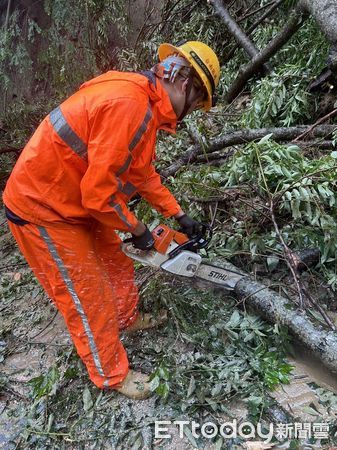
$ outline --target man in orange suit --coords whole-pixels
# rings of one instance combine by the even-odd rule
[[[205,44],[195,41],[189,41],[177,46],[162,44],[159,48],[159,62],[149,71],[138,73],[126,73],[110,71],[83,84],[79,90],[55,109],[43,120],[23,151],[9,179],[4,194],[4,200],[9,226],[24,256],[41,284],[63,316],[78,353],[86,366],[91,379],[99,388],[113,388],[132,398],[146,398],[150,393],[147,375],[130,370],[126,352],[119,338],[120,330],[136,330],[148,328],[156,322],[151,320],[151,315],[142,315],[137,311],[138,295],[134,280],[133,262],[120,251],[120,239],[114,230],[131,233],[134,246],[143,250],[150,250],[154,243],[150,230],[127,207],[128,200],[138,193],[164,216],[176,218],[185,233],[191,236],[200,224],[184,213],[173,195],[162,185],[153,165],[157,129],[162,129],[174,134],[176,125],[187,114],[198,108],[208,111],[212,105],[220,71],[219,62],[214,52]]]

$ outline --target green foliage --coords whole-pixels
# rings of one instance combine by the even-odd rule
[[[169,393],[170,386],[169,381],[171,377],[170,374],[169,369],[163,361],[151,375],[150,379],[151,383],[151,390],[164,399],[166,399]]]
[[[256,194],[268,201],[272,196],[277,203],[279,214],[290,215],[293,219],[287,228],[285,237],[289,244],[292,240],[292,234],[296,233],[297,243],[304,247],[310,245],[320,247],[322,255],[321,263],[331,263],[336,261],[337,242],[335,238],[337,229],[336,228],[337,211],[335,195],[336,187],[336,179],[335,175],[337,167],[336,159],[329,155],[318,160],[312,160],[308,158],[295,146],[282,146],[268,139],[256,144],[249,144],[246,149],[237,153],[224,171],[223,183],[227,186],[235,186],[245,184],[251,186]],[[300,233],[295,231],[305,227],[306,232],[302,237],[302,242],[299,242]],[[311,229],[311,233],[307,232]]]
[[[274,69],[270,75],[252,83],[252,100],[250,105],[244,113],[241,119],[246,126],[253,128],[272,126],[289,126],[307,121],[311,116],[315,107],[314,98],[305,90],[311,80],[318,75],[326,63],[328,45],[325,38],[312,20],[306,26],[301,28],[284,48],[278,52],[273,61]],[[265,28],[259,28],[255,37],[258,41],[262,39],[264,46],[271,37]],[[276,29],[275,23],[271,31]]]
[[[27,25],[23,26],[24,17],[16,10],[10,16],[7,29],[1,28],[0,33],[0,80],[9,92],[15,90],[14,82],[19,83],[18,75],[24,77],[26,82],[30,83],[32,90],[42,90],[46,93],[53,96],[64,96],[69,94],[85,80],[117,64],[118,45],[112,46],[113,30],[119,35],[120,46],[124,43],[128,32],[127,16],[124,2],[108,0],[86,0],[82,2],[61,0],[46,0],[43,4],[44,9],[51,22],[40,29],[36,22],[28,17]]]
[[[57,383],[60,376],[57,368],[53,367],[44,375],[41,375],[30,380],[29,379],[29,383],[32,387],[32,396],[34,400],[38,400],[42,397],[48,395],[55,395],[57,388]]]
[[[252,143],[241,149],[237,149],[233,157],[221,167],[200,166],[198,171],[185,171],[175,178],[174,188],[183,205],[193,215],[204,221],[209,221],[209,209],[205,208],[203,203],[198,202],[191,204],[190,197],[205,199],[220,198],[235,189],[241,191],[240,200],[231,203],[230,209],[218,206],[217,231],[213,239],[210,255],[232,256],[238,253],[249,254],[253,257],[264,254],[269,259],[268,266],[273,263],[270,258],[282,255],[283,250],[270,218],[269,203],[273,200],[276,219],[281,229],[282,235],[288,245],[295,250],[308,247],[319,247],[321,254],[320,267],[328,283],[335,290],[337,286],[335,270],[337,259],[337,235],[336,175],[337,164],[334,152],[318,159],[310,158],[296,146],[287,146],[274,143],[268,135],[258,143]]]
[[[233,309],[232,304],[224,303],[222,299],[213,295],[189,289],[183,291],[181,286],[174,289],[161,286],[161,298],[169,307],[177,328],[177,333],[184,344],[189,346],[189,351],[175,351],[174,347],[166,354],[165,358],[152,377],[153,389],[174,407],[184,413],[192,414],[205,409],[215,412],[227,412],[230,400],[238,396],[247,400],[257,397],[262,398],[257,409],[262,410],[265,403],[264,399],[266,390],[273,390],[280,382],[287,383],[291,367],[284,362],[284,356],[289,344],[289,339],[284,329],[268,325],[255,316]],[[152,289],[156,289],[153,282]]]

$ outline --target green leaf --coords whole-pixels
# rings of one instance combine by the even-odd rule
[[[271,271],[275,269],[279,263],[279,258],[276,256],[270,256],[268,257],[267,258],[267,265],[269,270]]]
[[[156,394],[165,399],[168,396],[169,392],[169,387],[167,382],[162,382],[156,389]]]
[[[82,398],[83,398],[83,405],[84,411],[88,412],[88,411],[92,409],[93,405],[93,402],[91,394],[87,385],[85,385],[85,389],[84,387]]]
[[[273,134],[274,133],[270,133],[266,135],[260,139],[261,140],[256,143],[258,144],[262,144],[270,140]]]
[[[150,389],[152,392],[156,390],[160,384],[160,380],[159,376],[156,375],[150,382]]]
[[[188,398],[194,393],[196,386],[195,380],[192,374],[192,377],[191,377],[189,385],[187,394],[187,398]]]
[[[240,313],[235,309],[232,314],[229,320],[226,324],[226,327],[231,328],[236,328],[240,324],[241,318]]]
[[[222,384],[219,383],[215,385],[212,390],[211,393],[212,396],[216,396],[219,395],[222,389]]]

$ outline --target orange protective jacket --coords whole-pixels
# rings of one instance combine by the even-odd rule
[[[156,133],[159,128],[174,133],[177,119],[166,91],[150,71],[144,74],[110,71],[83,84],[79,90],[48,115],[42,122],[24,149],[9,179],[4,194],[4,204],[21,218],[38,225],[51,224],[61,226],[64,221],[71,223],[85,223],[92,217],[105,224],[119,230],[132,232],[138,220],[125,204],[137,191],[156,209],[166,217],[174,215],[181,209],[172,194],[162,184],[154,166]]]

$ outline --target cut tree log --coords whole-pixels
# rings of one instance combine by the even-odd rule
[[[250,129],[246,129],[234,131],[230,131],[218,138],[211,140],[208,145],[204,144],[202,145],[196,144],[188,150],[184,151],[183,155],[166,168],[161,170],[160,173],[163,177],[168,177],[173,175],[184,166],[197,160],[198,155],[207,154],[220,151],[224,148],[235,145],[246,144],[253,141],[258,140],[271,133],[273,141],[280,142],[290,142],[298,136],[313,127],[310,125],[300,125],[302,126],[290,127],[270,128]],[[310,136],[326,138],[332,134],[337,129],[337,125],[320,125],[311,130]]]
[[[307,347],[322,363],[327,368],[332,371],[337,373],[337,333],[333,331],[326,331],[322,327],[315,325],[305,312],[300,310],[289,300],[281,296],[263,284],[254,280],[247,274],[223,259],[212,259],[211,264],[240,273],[244,276],[235,284],[234,291],[229,291],[224,287],[219,285],[215,287],[213,284],[206,281],[198,282],[198,286],[204,289],[212,288],[216,292],[229,292],[234,293],[239,302],[245,306],[250,308],[264,319],[271,323],[280,324],[286,327],[295,339]]]
[[[318,264],[320,257],[320,249],[316,247],[314,248],[309,248],[300,250],[292,254],[294,262],[298,271],[301,272],[305,271],[305,270]]]

